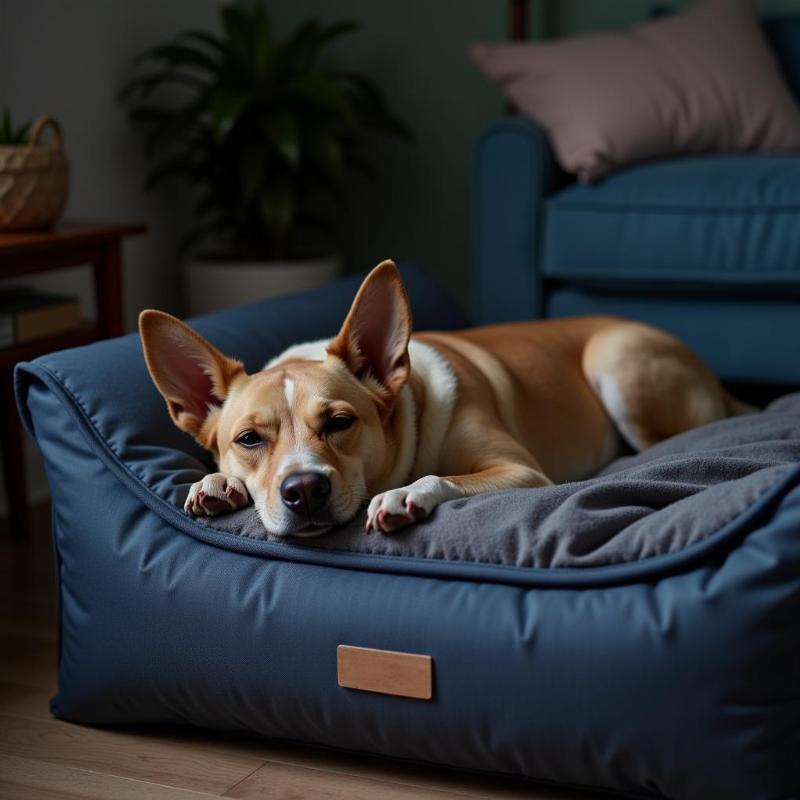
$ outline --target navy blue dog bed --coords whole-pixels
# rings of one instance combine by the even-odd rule
[[[611,465],[602,475],[579,484],[482,496],[445,504],[425,523],[395,537],[358,535],[361,520],[316,540],[279,540],[263,535],[249,509],[205,523],[191,519],[179,509],[189,485],[210,469],[209,457],[173,425],[145,370],[138,338],[131,336],[41,358],[16,370],[21,415],[45,457],[53,498],[53,522],[60,595],[59,689],[51,708],[59,718],[90,724],[187,723],[643,797],[764,800],[800,798],[800,396],[786,397],[764,412],[717,423]],[[210,341],[254,370],[291,343],[335,333],[358,286],[350,279],[323,291],[249,306],[199,319],[195,326]],[[337,649],[343,645],[431,656],[431,699],[417,699],[344,687],[337,677]],[[416,270],[404,271],[418,329],[460,327],[465,322],[450,300]]]

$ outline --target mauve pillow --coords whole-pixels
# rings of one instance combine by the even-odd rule
[[[705,0],[683,12],[641,24],[625,32],[591,35],[547,43],[476,44],[469,49],[473,61],[489,78],[499,84],[520,111],[533,117],[548,133],[561,167],[588,182],[618,167],[646,159],[690,153],[800,150],[800,109],[786,85],[762,31],[753,4],[748,0]]]

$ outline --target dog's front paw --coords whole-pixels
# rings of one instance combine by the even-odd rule
[[[374,496],[368,507],[366,526],[366,533],[376,530],[386,533],[391,533],[427,517],[441,502],[461,496],[461,492],[454,484],[439,477],[430,475],[422,478],[407,486],[387,491]]]
[[[184,508],[186,513],[193,516],[213,516],[223,513],[229,513],[245,506],[249,501],[247,490],[240,479],[226,476],[220,473],[214,473],[208,475],[191,486]]]

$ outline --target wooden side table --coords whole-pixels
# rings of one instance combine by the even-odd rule
[[[84,325],[77,329],[31,342],[0,349],[0,441],[5,472],[5,485],[8,501],[10,528],[13,534],[23,537],[27,532],[27,496],[22,431],[16,408],[13,387],[13,368],[17,362],[33,359],[48,352],[86,344],[96,340],[117,336],[123,334],[123,310],[121,244],[123,237],[145,233],[146,229],[142,224],[63,223],[47,231],[0,233],[0,279],[13,278],[88,264],[92,270],[96,298],[97,320],[95,325]]]

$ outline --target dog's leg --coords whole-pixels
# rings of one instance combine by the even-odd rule
[[[247,490],[240,479],[227,476],[221,473],[214,473],[205,476],[202,480],[194,483],[191,487],[184,506],[185,512],[192,516],[213,516],[223,513],[229,513],[243,507],[249,503],[249,498]]]
[[[366,532],[373,530],[390,533],[426,517],[440,504],[448,500],[476,495],[480,493],[517,488],[532,488],[550,485],[550,481],[541,470],[525,464],[511,463],[497,463],[470,474],[444,477],[428,475],[406,486],[384,492],[373,497],[368,507]]]
[[[639,451],[678,433],[748,410],[728,395],[718,380],[703,362],[678,340],[662,331],[637,323],[621,322],[594,335],[588,342],[583,355],[584,373],[619,432],[632,448]]]

